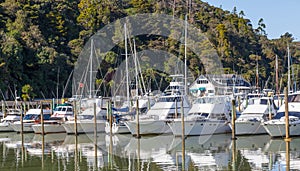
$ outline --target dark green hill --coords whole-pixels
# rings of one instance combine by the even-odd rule
[[[253,28],[252,24],[243,11],[239,11],[235,9],[231,12],[220,9],[198,0],[185,1],[179,0],[111,0],[96,1],[86,0],[66,0],[62,1],[42,0],[0,0],[0,70],[1,74],[0,87],[2,91],[2,97],[12,99],[17,89],[17,95],[21,96],[23,86],[28,87],[24,89],[27,98],[40,97],[52,98],[56,96],[62,97],[65,86],[83,46],[92,35],[109,23],[123,17],[140,13],[162,13],[183,19],[185,14],[189,14],[189,23],[194,25],[203,31],[209,38],[221,58],[226,73],[235,73],[242,74],[250,83],[255,84],[255,76],[256,62],[259,67],[260,87],[275,88],[274,59],[277,54],[279,58],[279,73],[282,80],[281,88],[285,85],[287,68],[287,46],[289,45],[292,58],[294,73],[293,78],[298,82],[298,59],[300,55],[300,46],[298,42],[293,42],[293,35],[289,33],[282,35],[280,39],[269,40],[265,31],[266,26],[261,18],[258,24],[258,28]],[[101,75],[110,75],[114,73],[115,69],[124,58],[121,54],[124,50],[124,45],[118,45],[109,55],[99,69],[99,79],[96,85],[102,85],[100,95],[108,95],[112,83],[109,77],[100,78]],[[183,49],[180,43],[165,37],[144,35],[136,38],[138,51],[148,47],[167,50],[183,59]],[[166,79],[161,79],[166,75],[150,69],[144,74],[146,79],[152,77],[151,86],[163,89]],[[195,77],[204,73],[203,66],[198,58],[188,51],[188,64]],[[70,83],[65,92],[65,98],[72,95]],[[161,83],[158,87],[154,80]],[[266,80],[270,81],[265,85]]]

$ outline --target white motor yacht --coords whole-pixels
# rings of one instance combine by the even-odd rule
[[[184,134],[187,135],[209,135],[214,134],[227,133],[231,132],[231,128],[229,127],[231,110],[231,102],[229,96],[205,96],[196,98],[194,101],[187,117],[184,118],[185,131]],[[182,119],[178,118],[168,123],[174,135],[177,136],[182,135]]]
[[[247,107],[236,120],[235,123],[235,131],[236,135],[246,135],[263,134],[267,134],[266,130],[265,129],[262,125],[261,123],[266,121],[272,118],[276,115],[277,111],[272,97],[255,97],[257,98],[252,98],[248,100],[248,105]]]
[[[12,132],[14,131],[12,127],[11,126],[12,123],[20,120],[21,115],[22,111],[21,109],[17,109],[11,108],[12,109],[7,109],[6,111],[6,115],[2,120],[1,118],[0,127],[0,132]]]
[[[290,136],[299,136],[300,134],[300,92],[295,92],[297,93],[290,94],[288,100],[288,104],[289,132]],[[264,122],[263,125],[267,132],[271,137],[283,137],[286,135],[285,126],[286,123],[285,118],[285,104],[283,104],[279,109],[277,113],[274,118],[274,119]]]
[[[139,134],[141,135],[160,134],[167,133],[171,133],[170,128],[167,123],[178,117],[179,118],[181,117],[181,113],[187,114],[190,108],[188,100],[186,96],[182,94],[183,90],[183,82],[177,79],[184,77],[181,75],[173,75],[173,81],[171,81],[169,86],[164,92],[158,99],[154,105],[149,109],[147,113],[139,117],[139,129],[140,127]],[[137,119],[125,122],[126,125],[130,131],[133,136],[137,134],[136,130],[137,126]]]

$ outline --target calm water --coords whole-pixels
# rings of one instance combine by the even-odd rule
[[[41,135],[29,134],[24,134],[23,141],[21,134],[11,133],[0,133],[0,171],[6,171],[10,170],[17,171],[34,171],[38,170],[53,171],[63,171],[112,170],[182,170],[183,166],[187,170],[285,170],[290,168],[290,170],[300,170],[300,138],[293,138],[289,144],[290,148],[290,152],[285,151],[287,143],[281,139],[270,139],[268,135],[240,137],[235,141],[231,141],[231,134],[224,135],[200,136],[188,137],[185,141],[185,154],[183,158],[182,151],[182,142],[180,137],[174,137],[171,135],[144,137],[140,139],[135,138],[130,135],[115,135],[111,137],[107,135],[103,134],[98,135],[96,140],[93,134],[83,135],[79,135],[77,138],[73,135],[59,134],[49,134],[43,137]]]

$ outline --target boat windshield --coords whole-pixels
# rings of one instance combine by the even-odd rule
[[[40,119],[40,115],[38,114],[28,114],[24,116],[23,119],[24,120],[39,120]],[[44,119],[45,120],[46,120],[50,119],[51,115],[49,114],[45,114],[43,115]]]
[[[274,117],[274,119],[280,119],[280,118],[285,116],[285,112],[281,112],[277,113]],[[293,116],[298,117],[300,118],[300,112],[289,112],[289,116]]]
[[[158,102],[173,102],[178,101],[176,102],[181,102],[181,97],[162,97],[158,99]]]
[[[195,100],[195,103],[202,104],[215,104],[226,103],[228,100],[228,98],[224,97],[201,97],[203,98],[199,98]]]

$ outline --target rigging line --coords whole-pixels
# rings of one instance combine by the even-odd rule
[[[140,64],[140,62],[137,57],[137,63],[140,75],[141,75],[142,88],[144,89],[144,93],[143,94],[147,92],[145,84],[143,75],[141,69]],[[143,54],[142,52],[141,57]]]
[[[69,75],[66,85],[63,90],[62,97],[63,99],[64,97],[64,95],[68,86],[69,83],[72,75],[74,71],[73,69]]]

